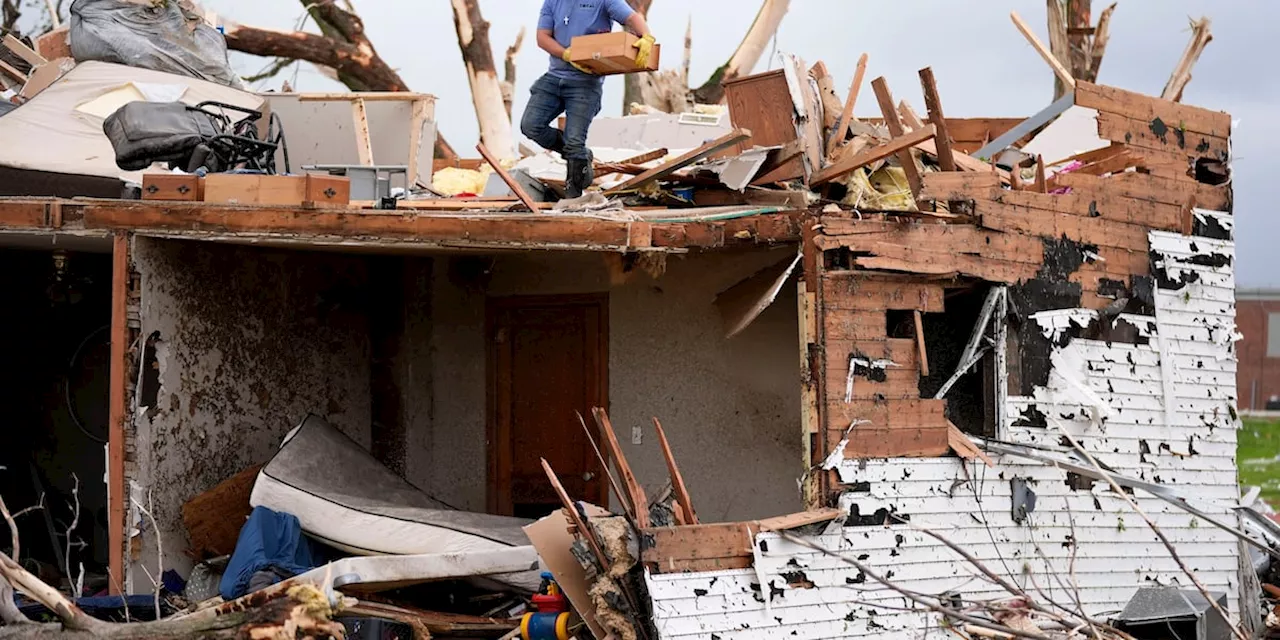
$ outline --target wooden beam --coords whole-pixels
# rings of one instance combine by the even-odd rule
[[[678,506],[677,512],[682,518],[683,524],[690,525],[699,524],[689,493],[675,460],[668,440],[661,424],[655,416],[653,422],[666,463]]]
[[[834,508],[821,508],[802,512],[769,518],[755,522],[755,528],[762,532],[775,531],[784,531],[814,524],[831,521],[846,515],[842,510]]]
[[[874,147],[829,167],[815,174],[811,180],[811,186],[818,186],[829,182],[876,161],[883,159],[900,152],[906,150],[934,137],[937,133],[932,125],[928,125],[921,129],[891,140],[886,144]]]
[[[926,107],[930,122],[934,125],[937,133],[934,140],[939,166],[944,171],[957,171],[957,165],[950,135],[938,93],[935,77],[930,66],[919,71]]]
[[[374,166],[374,157],[368,123],[366,107],[363,99],[357,98],[351,102],[354,132],[356,136],[356,144],[360,164],[364,166]],[[416,176],[410,176],[410,180],[416,179]]]
[[[926,377],[930,376],[927,354],[922,315],[919,310],[914,310],[914,321],[920,371],[921,377]]]
[[[116,595],[124,593],[125,581],[125,447],[128,364],[127,358],[129,338],[127,307],[129,292],[129,234],[118,232],[113,236],[109,342],[108,436],[108,478],[109,592]]]
[[[894,105],[893,96],[889,90],[886,79],[882,76],[872,81],[872,86],[880,106],[886,124],[893,138],[901,137],[906,133]],[[910,186],[913,198],[919,195],[921,185],[921,177],[910,148],[909,146],[897,152],[897,156]],[[931,133],[930,138],[937,134],[934,127],[928,127]]]
[[[410,92],[378,91],[373,92],[327,93],[305,93],[297,94],[298,100],[302,102],[315,101],[341,101],[362,100],[366,102],[383,101],[415,101],[426,100],[434,103],[436,97],[430,94]]]
[[[493,157],[483,143],[477,143],[477,150],[482,156],[525,206],[532,212],[538,212],[539,206],[517,181],[503,168],[497,159]]]
[[[610,420],[604,409],[597,407],[593,409],[593,416],[597,424],[609,456],[618,470],[623,484],[629,495],[629,500],[634,509],[633,520],[639,528],[647,528],[650,522],[648,501],[643,488],[636,478],[622,450]]]
[[[568,495],[549,463],[543,458],[541,463],[550,483],[558,496],[570,521],[577,530],[577,534],[581,536],[587,541],[590,548],[601,568],[607,570],[610,564],[600,544],[596,539],[594,532],[579,511],[577,505]]]
[[[918,114],[910,104],[904,99],[899,102],[898,108],[898,112],[903,124],[908,128],[912,130],[918,129],[922,127],[924,123]]]
[[[1072,91],[1076,86],[1076,80],[1063,64],[1053,54],[1049,48],[1044,45],[1020,16],[1015,11],[1010,13],[1010,17],[1017,28],[1051,68],[1060,81]]]
[[[2,60],[0,60],[0,72],[19,83],[26,83],[28,76]]]
[[[635,189],[662,178],[712,155],[750,139],[752,133],[746,129],[736,129],[728,134],[688,152],[659,166],[649,170],[606,192],[605,195],[611,195]]]
[[[670,152],[667,148],[660,148],[635,156],[631,157],[617,163],[623,165],[642,164],[663,158]]]
[[[868,55],[864,52],[859,59],[843,111],[827,145],[828,160],[833,162],[838,149],[844,144],[853,120],[854,110],[865,75],[868,62]]]
[[[4,44],[9,50],[35,68],[48,62],[49,61],[32,49],[26,46],[22,41],[10,34],[5,34],[3,41]]]

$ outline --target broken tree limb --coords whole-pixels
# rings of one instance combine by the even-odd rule
[[[501,86],[497,74],[489,38],[489,24],[483,17],[477,0],[451,0],[460,50],[465,64],[480,132],[481,142],[501,159],[514,158],[515,148],[511,121],[505,109]]]
[[[925,141],[933,138],[936,134],[935,128],[931,124],[920,129],[899,137],[894,138],[885,144],[869,149],[818,172],[811,177],[810,186],[816,187],[848,174],[867,165],[913,147]]]
[[[888,88],[886,79],[882,76],[872,81],[872,86],[880,106],[885,123],[894,138],[902,137],[905,132],[903,125],[894,106],[892,94]],[[909,184],[913,197],[918,196],[922,183],[919,171],[910,147],[897,151],[897,156]],[[936,130],[933,126],[929,128],[936,136]]]
[[[1090,53],[1088,72],[1080,78],[1089,82],[1096,82],[1100,71],[1100,67],[1109,41],[1109,25],[1112,17],[1118,5],[1114,3],[1102,12],[1095,28]]]
[[[1070,72],[1039,39],[1023,19],[1015,11],[1010,13],[1010,17],[1017,28],[1051,68],[1062,83],[1072,91],[1075,87],[1075,79]]]
[[[1213,40],[1210,31],[1210,20],[1205,16],[1191,23],[1192,37],[1180,59],[1162,93],[1162,99],[1180,102],[1185,88],[1192,78],[1191,71],[1206,47]]]
[[[723,83],[751,73],[768,47],[769,42],[777,31],[789,8],[790,0],[764,0],[754,22],[728,62],[717,69],[703,85],[693,91],[696,102],[703,104],[718,104],[724,99]]]
[[[655,428],[668,470],[673,490],[676,496],[679,512],[683,517],[683,524],[690,525],[700,524],[692,505],[691,498],[675,460],[669,442],[666,437],[660,421],[654,416],[653,421]]]

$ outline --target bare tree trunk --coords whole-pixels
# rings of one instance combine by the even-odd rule
[[[381,58],[365,33],[363,23],[357,15],[340,7],[332,0],[302,0],[324,35],[295,31],[280,31],[233,24],[227,26],[225,35],[229,49],[256,55],[293,60],[301,60],[334,70],[339,81],[354,91],[409,91],[409,88],[396,71]],[[456,154],[442,136],[437,135],[435,156],[456,159]]]
[[[631,104],[637,102],[644,103],[642,88],[645,84],[643,74],[626,74],[624,78],[623,115],[627,114]],[[647,19],[649,10],[652,4],[652,0],[628,0],[628,4],[637,12]]]
[[[750,29],[729,61],[715,71],[711,78],[693,93],[697,102],[707,104],[719,103],[724,97],[723,82],[751,73],[768,47],[768,43],[776,33],[789,8],[790,0],[764,0],[755,20]]]
[[[522,47],[524,38],[527,30],[522,26],[513,45],[507,49],[505,61],[504,77],[502,85],[503,99],[508,119],[511,121],[517,76],[517,70],[516,59]]]
[[[480,131],[481,142],[497,156],[504,159],[513,157],[515,148],[510,119],[504,107],[501,86],[498,78],[488,35],[489,25],[482,16],[477,0],[451,0],[459,44],[467,72]]]
[[[1171,77],[1162,93],[1162,99],[1180,102],[1185,88],[1192,78],[1191,71],[1206,47],[1212,39],[1210,31],[1210,21],[1207,17],[1203,17],[1198,20],[1192,22],[1192,36],[1190,41]]]
[[[1047,0],[1048,27],[1051,53],[1069,70],[1073,79],[1096,82],[1109,37],[1109,24],[1116,7],[1114,3],[1102,12],[1096,27],[1092,25],[1091,12],[1091,0]],[[1055,100],[1062,97],[1068,90],[1060,78],[1055,76]]]

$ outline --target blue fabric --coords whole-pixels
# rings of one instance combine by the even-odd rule
[[[521,130],[524,135],[546,149],[557,151],[566,159],[588,160],[592,156],[586,146],[588,132],[591,122],[601,109],[602,85],[593,78],[579,73],[577,78],[559,78],[552,72],[540,77],[531,88],[531,97],[522,117]],[[550,125],[563,112],[566,116],[564,133]]]
[[[553,36],[561,46],[569,48],[573,37],[611,32],[613,21],[623,25],[635,13],[625,0],[544,0],[538,23],[538,31],[552,31]],[[551,56],[550,74],[561,79],[591,78],[597,84],[603,81],[602,77],[582,73],[559,57]]]
[[[301,574],[320,564],[314,559],[310,542],[304,538],[299,520],[291,514],[277,512],[264,507],[255,507],[240,533],[235,550],[220,583],[220,595],[226,600],[232,600],[248,593],[250,580],[256,572],[270,569],[289,576]]]
[[[142,595],[86,597],[75,599],[75,604],[90,617],[111,622],[140,621],[150,621],[155,619],[154,596],[150,594]],[[56,620],[55,614],[37,602],[31,601],[15,593],[15,602],[21,612],[32,620],[39,622]],[[165,599],[161,598],[161,615],[168,615],[174,612]]]

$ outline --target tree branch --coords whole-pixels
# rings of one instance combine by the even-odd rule
[[[705,104],[719,103],[724,97],[723,82],[751,73],[763,55],[768,43],[776,33],[789,8],[790,0],[764,0],[762,5],[751,27],[728,62],[713,73],[712,77],[694,92],[696,101]]]

